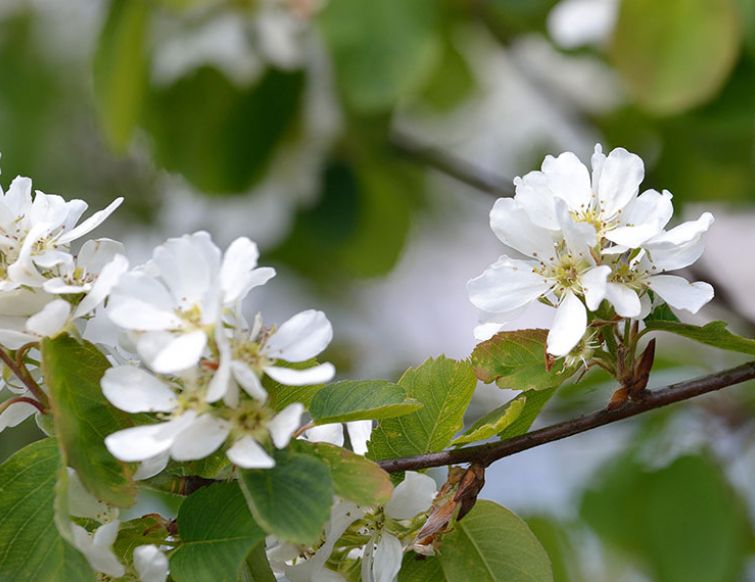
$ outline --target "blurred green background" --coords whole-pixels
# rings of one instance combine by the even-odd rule
[[[755,325],[755,0],[66,0],[3,0],[0,4],[0,146],[4,186],[17,174],[32,176],[37,188],[102,206],[118,194],[127,197],[116,218],[97,233],[125,240],[134,263],[147,258],[152,247],[167,237],[207,228],[222,245],[243,234],[260,242],[264,261],[280,273],[253,301],[274,322],[310,305],[325,308],[335,323],[336,338],[329,355],[343,376],[391,376],[440,352],[463,358],[472,350],[475,318],[463,285],[502,252],[486,224],[495,194],[511,191],[511,178],[537,168],[545,154],[571,150],[586,160],[596,142],[637,152],[646,161],[646,186],[673,192],[679,220],[710,208],[717,216],[705,257],[690,275],[713,282],[718,298],[700,318],[726,318],[734,329],[751,336]],[[755,581],[755,403],[752,384],[506,459],[490,469],[484,496],[501,501],[526,517],[551,554],[558,581]],[[665,338],[652,383],[657,386],[738,363],[734,357]],[[565,389],[540,422],[554,421],[604,406],[613,386],[593,375],[583,384]],[[38,434],[32,422],[0,436],[0,458]],[[481,386],[468,419],[513,396],[510,392]],[[529,312],[519,326],[547,326],[551,313]]]

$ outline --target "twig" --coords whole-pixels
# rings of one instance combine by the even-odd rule
[[[35,407],[39,412],[44,414],[46,412],[41,403],[34,399],[29,397],[21,396],[10,398],[0,403],[0,413],[1,413],[13,404],[20,403],[26,403],[31,405]]]
[[[604,410],[549,426],[536,431],[500,442],[479,445],[403,458],[383,460],[378,463],[387,472],[394,472],[423,469],[454,464],[475,462],[487,466],[498,459],[593,429],[658,408],[730,386],[755,378],[755,360],[731,369],[675,384],[659,389],[645,392],[641,399],[628,402],[622,407],[612,410]]]
[[[46,394],[32,376],[23,364],[19,366],[16,362],[14,358],[9,355],[4,349],[0,348],[0,360],[9,368],[37,399],[44,409],[44,413],[49,407],[49,400]]]
[[[395,131],[390,138],[391,145],[410,159],[416,162],[433,168],[480,191],[499,197],[512,197],[514,193],[512,181],[502,176],[495,176],[484,171],[475,165],[448,152],[427,144],[407,133]]]

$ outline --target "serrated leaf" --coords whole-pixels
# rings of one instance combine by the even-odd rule
[[[241,491],[236,484],[231,482],[212,485],[199,490],[187,498],[180,507],[177,522],[181,543],[170,559],[170,575],[178,582],[204,582],[208,580],[234,581],[238,578],[247,556],[254,546],[264,540],[265,533],[254,521]]]
[[[57,443],[52,439],[45,439],[31,444],[17,452],[0,466],[0,580],[16,581],[29,580],[43,580],[47,582],[94,581],[95,577],[85,558],[62,538],[55,526],[54,506],[56,481],[61,462]]]
[[[115,150],[124,151],[128,145],[139,118],[147,90],[148,72],[148,62],[146,54],[146,45],[150,12],[150,3],[145,0],[112,0],[109,11],[100,37],[94,62],[94,83],[101,123],[106,137]]]
[[[674,314],[669,305],[665,303],[662,303],[654,308],[650,314],[644,319],[645,323],[652,321],[666,321],[679,322],[678,317]]]
[[[714,321],[700,327],[675,321],[657,320],[646,321],[648,330],[670,332],[717,348],[751,355],[755,355],[755,340],[742,337],[728,331],[726,322],[720,321]]]
[[[375,459],[395,458],[442,450],[449,445],[453,437],[463,427],[463,416],[469,404],[476,385],[476,379],[470,365],[465,361],[457,361],[444,357],[427,360],[421,367],[407,370],[398,383],[406,392],[407,396],[422,403],[423,407],[415,412],[396,418],[381,420],[373,431],[369,446],[368,456]]]
[[[500,332],[488,340],[478,344],[473,351],[471,358],[475,373],[480,380],[486,383],[496,382],[499,387],[519,390],[541,390],[559,386],[573,375],[576,370],[572,368],[565,368],[562,361],[554,363],[550,370],[546,369],[546,354],[545,349],[548,330],[538,329],[523,330]]]
[[[362,112],[374,112],[391,108],[399,98],[421,87],[431,74],[440,54],[441,47],[438,26],[438,4],[432,0],[384,0],[377,2],[370,0],[331,0],[319,16],[324,38],[333,57],[336,76],[349,105]]]
[[[501,432],[511,425],[521,414],[525,406],[526,398],[521,395],[493,410],[481,417],[474,423],[461,435],[452,442],[453,445],[459,445],[487,439]]]
[[[276,451],[274,455],[276,465],[269,469],[241,470],[239,476],[239,483],[256,522],[267,532],[281,539],[292,543],[308,545],[317,541],[324,525],[329,518],[333,492],[333,488],[329,468],[324,462],[313,456],[285,449]]]
[[[669,114],[682,112],[711,98],[724,84],[737,58],[741,34],[738,12],[733,0],[624,0],[620,5],[611,51],[616,68],[639,103],[655,113]]]
[[[105,447],[104,440],[109,434],[133,425],[129,415],[113,407],[105,398],[100,387],[100,379],[110,364],[102,353],[91,343],[77,340],[69,336],[60,336],[54,339],[46,338],[41,343],[42,367],[46,385],[49,391],[56,433],[67,465],[75,469],[84,486],[96,497],[109,504],[125,508],[133,504],[136,494],[132,467],[114,458]]]
[[[342,498],[364,506],[378,505],[386,503],[390,499],[393,489],[389,475],[375,463],[364,457],[341,447],[325,443],[305,443],[300,443],[321,459],[329,468],[335,494]]]
[[[318,392],[313,398],[308,409],[318,424],[323,424],[361,420],[390,418],[410,413],[422,407],[421,403],[415,400],[407,399],[405,390],[400,386],[386,380],[345,380],[328,385]]]
[[[532,391],[521,394],[516,398],[524,400],[525,404],[523,409],[516,419],[499,434],[500,439],[504,440],[527,433],[535,420],[543,408],[556,392],[556,388],[546,390]]]
[[[477,582],[548,582],[553,580],[549,556],[524,521],[507,509],[491,501],[481,500],[474,507],[461,521],[455,523],[453,531],[443,537],[442,548],[438,556],[445,578],[449,582],[465,582],[473,580]]]

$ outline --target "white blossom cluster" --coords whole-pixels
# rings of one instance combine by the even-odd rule
[[[468,284],[470,300],[481,311],[480,324],[475,331],[477,339],[487,339],[517,318],[536,300],[556,308],[554,321],[547,339],[547,350],[553,357],[567,356],[585,337],[591,316],[605,301],[620,318],[643,320],[656,302],[664,301],[672,307],[695,313],[713,297],[713,288],[705,282],[690,283],[681,276],[664,274],[694,264],[703,252],[703,235],[713,223],[713,216],[706,211],[697,219],[666,230],[673,213],[671,192],[648,189],[640,194],[639,188],[644,176],[644,164],[638,156],[618,147],[605,156],[600,145],[596,145],[592,160],[592,173],[570,152],[546,157],[540,169],[515,180],[516,196],[497,200],[490,214],[492,232],[511,250]]]

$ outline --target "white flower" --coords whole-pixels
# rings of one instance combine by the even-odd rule
[[[170,240],[155,249],[152,260],[145,266],[124,275],[112,290],[108,306],[108,314],[115,324],[134,333],[137,351],[151,369],[159,373],[177,372],[195,366],[205,352],[209,338],[214,338],[214,328],[221,320],[223,308],[232,306],[242,300],[251,289],[268,281],[276,273],[270,268],[256,268],[258,253],[256,245],[247,238],[239,238],[232,243],[223,257],[206,232],[199,232]]]
[[[339,423],[330,423],[332,424],[318,425],[306,430],[303,436],[310,442],[323,442],[333,444],[342,448],[344,441],[343,424]],[[367,443],[370,439],[373,426],[371,420],[366,420],[362,421],[351,421],[345,423],[352,449],[356,454],[365,455],[367,451]]]
[[[232,436],[233,443],[227,452],[228,459],[244,468],[268,468],[274,466],[274,461],[262,445],[271,441],[276,448],[284,448],[299,427],[303,406],[295,402],[276,414],[255,400],[245,400],[235,409],[212,408],[205,398],[208,382],[205,370],[178,378],[170,385],[146,371],[133,366],[125,365],[108,369],[101,382],[104,395],[116,407],[130,413],[162,413],[168,420],[154,424],[137,426],[116,432],[105,438],[105,445],[116,458],[127,462],[144,461],[145,465],[140,468],[141,478],[159,473],[170,458],[180,461],[198,460],[212,454]]]
[[[95,520],[100,523],[108,523],[118,518],[119,512],[118,508],[111,506],[92,495],[84,486],[74,468],[67,467],[68,480],[67,489],[68,512],[71,516],[87,518]]]
[[[155,545],[142,545],[135,548],[133,554],[133,559],[134,567],[138,573],[140,582],[165,582],[169,573],[169,566],[168,559],[164,553]]]
[[[38,412],[38,409],[33,405],[23,401],[18,401],[12,403],[0,412],[0,433],[7,428],[12,428],[19,425],[28,418]],[[33,398],[29,392],[28,397]]]
[[[323,311],[307,310],[293,316],[276,329],[263,329],[261,317],[258,313],[251,331],[240,325],[233,328],[231,338],[219,339],[220,357],[218,372],[210,400],[223,395],[227,404],[234,406],[238,399],[237,383],[253,398],[264,402],[268,394],[261,384],[262,376],[267,375],[280,384],[295,386],[318,384],[331,380],[335,373],[334,365],[325,363],[302,369],[297,369],[280,365],[285,362],[294,363],[306,362],[320,354],[329,344],[333,335],[332,326]]]
[[[366,546],[362,557],[361,578],[363,582],[393,582],[400,571],[403,555],[403,547],[401,541],[384,526],[384,521],[372,525],[372,534]],[[391,498],[384,508],[384,513],[388,518],[399,521],[411,519],[429,509],[436,494],[436,485],[433,479],[423,474],[407,471],[405,478],[394,490]]]
[[[485,339],[516,318],[533,302],[547,297],[557,308],[554,324],[548,336],[547,349],[550,354],[560,356],[567,354],[581,339],[588,325],[585,303],[594,310],[604,297],[609,267],[597,265],[591,250],[597,242],[595,229],[592,225],[573,221],[564,202],[559,199],[554,202],[554,210],[559,230],[554,230],[535,224],[517,200],[503,198],[496,201],[490,215],[491,228],[501,241],[511,248],[531,258],[527,260],[515,259],[505,255],[479,276],[469,281],[468,288],[471,302],[485,314],[488,325],[482,325],[476,331],[477,339]]]
[[[112,546],[117,537],[120,523],[117,519],[97,528],[92,534],[76,523],[70,523],[75,547],[83,554],[92,568],[96,571],[118,579],[125,575],[125,568],[112,551]]]

